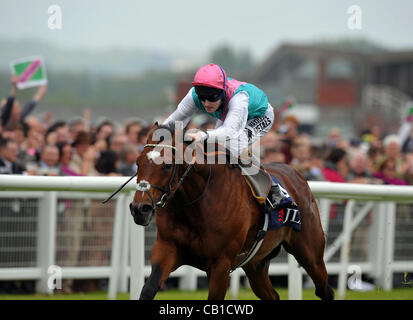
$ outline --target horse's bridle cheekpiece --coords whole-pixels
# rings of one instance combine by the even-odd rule
[[[172,198],[175,193],[180,187],[186,177],[194,166],[194,163],[190,163],[183,174],[174,190],[172,190],[172,184],[175,178],[177,170],[177,163],[174,163],[173,170],[171,176],[167,185],[168,188],[154,185],[145,180],[139,181],[135,190],[147,193],[152,203],[152,207],[155,212],[157,207],[164,207],[169,199]],[[151,187],[159,190],[163,193],[159,201],[156,203],[150,191]],[[207,183],[204,190],[200,196],[194,200],[188,203],[184,204],[184,206],[191,205],[200,199],[204,194],[209,184],[211,175],[211,167],[210,170]],[[136,172],[133,176],[106,199],[102,202],[105,203],[107,202],[115,195],[132,179],[138,174]],[[147,144],[143,147],[159,147],[168,148],[172,149],[176,151],[177,149],[175,146],[162,144]]]

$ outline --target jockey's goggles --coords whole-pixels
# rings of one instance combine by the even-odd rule
[[[220,94],[216,94],[211,96],[210,94],[210,96],[198,95],[199,100],[202,101],[208,100],[210,102],[215,102],[219,100],[223,96],[223,92],[224,92],[223,90]]]
[[[195,87],[195,91],[200,101],[204,101],[207,100],[210,102],[215,102],[222,98],[224,93],[224,90],[219,89],[215,88],[205,87]]]

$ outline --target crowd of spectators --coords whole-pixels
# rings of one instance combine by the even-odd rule
[[[338,128],[332,128],[327,138],[321,143],[316,144],[308,134],[299,132],[299,123],[296,117],[289,115],[284,118],[279,125],[279,128],[272,131],[261,140],[261,150],[263,162],[277,161],[287,163],[302,173],[307,180],[326,181],[344,183],[382,184],[405,185],[413,184],[413,150],[408,149],[409,136],[404,138],[397,133],[389,133],[382,135],[377,127],[368,128],[350,140],[343,138]]]
[[[138,118],[130,118],[120,127],[108,120],[92,125],[90,110],[85,110],[82,116],[66,121],[53,121],[49,113],[41,120],[31,115],[37,104],[42,100],[47,90],[47,86],[40,86],[32,100],[22,109],[16,97],[17,91],[16,78],[11,76],[12,89],[8,97],[1,101],[0,148],[0,174],[57,175],[123,175],[128,176],[133,174],[137,168],[135,162],[144,145],[149,129],[146,122]],[[310,135],[299,132],[299,122],[296,117],[279,115],[280,120],[276,123],[271,131],[260,140],[261,159],[264,163],[275,161],[289,164],[301,172],[307,180],[316,180],[323,181],[404,185],[413,183],[413,151],[410,134],[402,136],[394,133],[383,137],[378,127],[369,128],[350,141],[343,138],[338,128],[332,128],[328,137],[320,144],[314,144]],[[188,127],[197,127],[205,130],[215,125],[207,116],[200,116],[192,120]]]
[[[16,78],[12,77],[12,89],[8,97],[1,101],[0,146],[0,174],[17,174],[57,176],[62,175],[78,176],[95,175],[132,175],[136,170],[135,161],[142,148],[149,130],[144,120],[137,118],[129,118],[122,128],[108,120],[104,120],[94,126],[91,122],[89,109],[84,111],[82,117],[77,117],[68,121],[53,121],[49,113],[41,120],[31,114],[46,93],[48,87],[44,86],[39,87],[34,97],[25,107],[21,108],[16,96],[17,91]]]

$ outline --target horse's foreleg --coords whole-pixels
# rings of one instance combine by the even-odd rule
[[[212,265],[210,267],[207,273],[209,281],[209,289],[208,300],[224,300],[225,298],[226,292],[229,285],[230,273],[230,261],[225,258],[221,258]]]
[[[152,300],[155,296],[158,291],[162,286],[169,276],[169,274],[179,266],[179,261],[176,247],[172,245],[160,240],[156,240],[151,253],[151,264],[152,268],[150,276],[143,287],[140,296],[140,300]]]

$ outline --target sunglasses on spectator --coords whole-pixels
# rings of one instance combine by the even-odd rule
[[[203,101],[208,100],[210,102],[215,102],[222,98],[224,91],[222,90],[221,92],[213,95],[206,95],[198,94],[198,97],[200,101]]]

